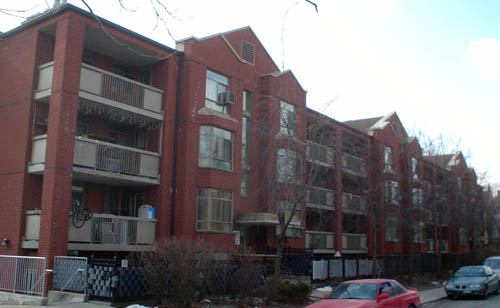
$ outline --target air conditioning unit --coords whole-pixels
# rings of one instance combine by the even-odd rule
[[[218,94],[217,99],[217,104],[220,105],[227,105],[234,104],[234,93],[229,91],[225,92],[223,92]]]

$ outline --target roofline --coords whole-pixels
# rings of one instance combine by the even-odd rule
[[[325,118],[341,126],[346,129],[354,131],[368,138],[372,138],[372,136],[371,136],[365,132],[362,131],[352,127],[339,121],[332,118],[318,111],[312,109],[308,107],[306,107],[306,111],[317,115]]]
[[[61,14],[67,11],[71,11],[77,13],[90,19],[95,20],[94,16],[91,13],[73,5],[68,3],[66,3],[54,9],[50,9],[43,12],[38,16],[26,21],[20,25],[8,31],[3,33],[2,36],[6,38],[14,35],[40,23],[53,17]],[[160,48],[168,51],[172,53],[177,51],[175,49],[160,43],[140,34],[129,29],[112,22],[95,14],[104,25],[114,28],[119,31]]]

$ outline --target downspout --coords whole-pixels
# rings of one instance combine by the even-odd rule
[[[171,197],[170,220],[170,236],[174,236],[175,212],[175,208],[177,185],[176,173],[177,161],[177,150],[179,130],[179,124],[180,96],[182,73],[183,61],[184,55],[181,51],[178,55],[177,82],[176,91],[176,99],[174,125],[173,155],[172,164],[172,174]]]

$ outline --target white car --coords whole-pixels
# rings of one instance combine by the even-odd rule
[[[484,264],[484,265],[488,266],[492,269],[493,269],[496,274],[500,277],[500,256],[493,256],[485,259]]]

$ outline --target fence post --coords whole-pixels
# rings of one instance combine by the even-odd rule
[[[18,264],[18,258],[16,258],[15,264],[14,281],[13,291],[14,295],[16,293],[17,285],[17,280]]]

